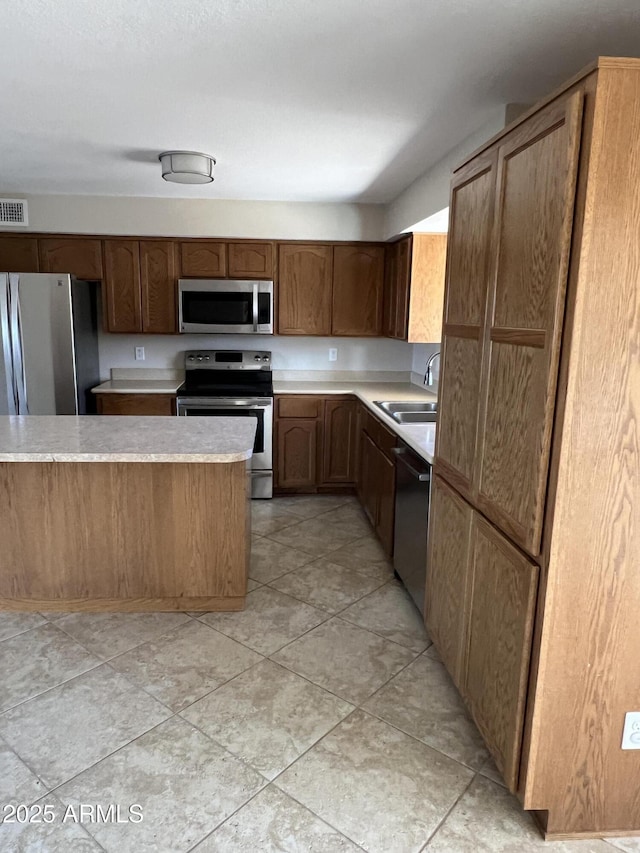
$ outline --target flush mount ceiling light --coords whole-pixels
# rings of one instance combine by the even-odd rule
[[[186,151],[169,151],[158,155],[162,168],[162,178],[167,181],[185,184],[201,184],[213,182],[213,168],[217,161],[209,155],[198,152]]]

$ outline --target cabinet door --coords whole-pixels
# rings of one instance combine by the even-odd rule
[[[289,419],[277,421],[277,486],[282,489],[315,489],[317,481],[318,434],[319,422],[314,419]]]
[[[434,477],[432,488],[429,526],[425,602],[425,621],[430,635],[445,665],[457,687],[462,691],[464,687],[466,619],[470,538],[472,518],[472,508],[439,477]]]
[[[388,458],[381,450],[375,447],[376,463],[376,480],[377,504],[375,530],[386,554],[391,557],[393,553],[394,523],[395,517],[395,463]]]
[[[177,332],[176,311],[177,267],[175,245],[174,241],[140,241],[141,298],[142,306],[142,330],[148,333],[168,334]]]
[[[421,342],[439,342],[442,338],[442,332],[447,241],[447,234],[413,234],[411,246],[409,306],[408,311],[408,327],[404,335],[410,343]]]
[[[13,236],[0,236],[0,269],[4,272],[39,272],[38,246],[36,238]]]
[[[396,327],[396,316],[397,300],[396,296],[397,282],[398,248],[399,244],[396,242],[385,247],[385,275],[383,299],[383,325],[382,332],[383,336],[391,338],[395,337]]]
[[[333,251],[331,245],[312,245],[280,244],[279,251],[278,321],[278,334],[327,336],[331,334],[331,295],[332,289]]]
[[[581,130],[582,96],[581,91],[545,108],[506,137],[499,150],[498,259],[486,346],[489,354],[485,417],[480,440],[479,509],[531,555],[539,554],[546,490],[569,257]]]
[[[334,253],[331,334],[349,336],[380,336],[382,327],[382,303],[384,279],[384,248],[379,246],[366,247],[354,246],[335,246]]]
[[[102,250],[102,242],[97,239],[67,238],[39,238],[40,272],[61,273],[70,273],[81,279],[98,280],[103,279]]]
[[[230,277],[253,279],[252,278],[269,280],[273,278],[274,266],[274,247],[272,243],[229,243],[227,247],[228,255],[228,273]]]
[[[474,512],[471,542],[471,585],[468,632],[468,651],[464,692],[473,716],[491,752],[511,791],[515,792],[517,787],[538,577],[538,567],[517,550],[494,528]]]
[[[409,317],[409,298],[412,275],[412,246],[413,238],[410,236],[400,241],[397,245],[396,283],[394,296],[396,301],[394,329],[393,337],[402,340],[407,340]]]
[[[227,261],[226,244],[222,242],[195,241],[180,243],[180,268],[182,276],[199,278],[214,277],[223,277],[227,275]]]
[[[355,453],[356,433],[357,405],[356,400],[325,400],[324,405],[323,460],[322,482],[327,483],[354,483],[355,477],[356,457]]]
[[[104,321],[108,332],[134,333],[142,331],[141,288],[139,242],[130,240],[104,240],[104,268],[103,291]]]
[[[152,415],[170,416],[176,414],[176,399],[174,395],[156,394],[131,394],[109,393],[107,394],[97,394],[97,413],[103,415],[124,415],[143,416]]]
[[[377,456],[379,452],[371,438],[365,431],[360,434],[360,453],[359,466],[358,495],[364,510],[373,526],[376,526],[378,510],[378,481]]]
[[[482,345],[488,285],[492,264],[492,239],[497,155],[494,151],[475,160],[458,174],[453,182],[450,207],[450,229],[448,245],[448,263],[439,390],[439,420],[436,438],[436,467],[464,496],[471,497],[474,469],[480,396]]]

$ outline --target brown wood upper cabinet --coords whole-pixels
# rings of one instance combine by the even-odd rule
[[[176,333],[176,268],[175,245],[173,241],[153,240],[143,241],[121,240],[105,240],[104,245],[104,263],[103,300],[106,330],[110,332],[137,333]]]
[[[382,304],[384,281],[384,248],[380,246],[352,245],[335,245],[333,252],[333,273],[331,335],[340,336],[380,336],[382,329]]]
[[[180,272],[183,277],[205,278],[210,277],[214,278],[225,277],[227,273],[227,246],[223,241],[200,241],[180,242]]]
[[[39,272],[39,264],[37,239],[32,237],[8,235],[1,235],[0,240],[0,270],[4,272]]]
[[[99,280],[103,278],[102,241],[98,239],[76,237],[42,238],[38,240],[40,271],[44,273],[70,273],[81,279],[94,280]]]
[[[228,257],[228,273],[229,277],[252,279],[252,278],[270,280],[274,279],[274,243],[260,242],[249,243],[240,242],[236,243],[229,243],[227,247]]]
[[[278,333],[286,335],[310,335],[327,336],[331,334],[331,299],[333,272],[333,250],[331,245],[303,244],[279,244],[278,319]]]
[[[439,342],[442,335],[442,318],[445,278],[445,267],[447,236],[443,234],[412,234],[386,247],[383,334],[388,337],[415,342]]]

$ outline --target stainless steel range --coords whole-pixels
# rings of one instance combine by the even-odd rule
[[[231,351],[199,350],[185,352],[185,383],[178,389],[177,416],[230,416],[255,417],[257,421],[256,435],[251,463],[252,498],[271,498],[273,491],[273,390],[271,364],[271,353],[267,351]]]

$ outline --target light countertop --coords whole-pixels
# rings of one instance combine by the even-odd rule
[[[101,393],[110,393],[167,394],[175,394],[184,380],[109,380],[91,389],[92,393],[96,394]]]
[[[0,416],[0,462],[135,462],[228,463],[248,460],[252,455],[256,426],[255,418],[199,417],[186,418],[154,416],[147,417],[123,416]]]
[[[410,382],[372,382],[353,380],[335,382],[330,380],[316,381],[282,381],[274,380],[274,394],[353,394],[364,404],[391,430],[423,459],[433,465],[436,429],[436,423],[400,425],[377,406],[374,401],[414,401],[437,402],[437,394]]]

